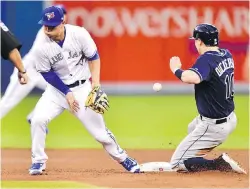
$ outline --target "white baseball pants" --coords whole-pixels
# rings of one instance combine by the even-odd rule
[[[65,109],[69,110],[68,104],[64,95],[52,86],[48,84],[48,86],[36,106],[34,112],[31,122],[32,149],[32,163],[43,163],[47,161],[48,157],[45,152],[46,127],[51,120],[62,113]],[[80,109],[75,115],[82,123],[90,134],[99,142],[102,144],[105,149],[113,159],[119,162],[123,162],[127,158],[127,154],[118,144],[112,132],[107,129],[102,115],[97,113],[90,109],[85,107],[85,101],[88,95],[91,90],[91,84],[88,79],[85,83],[77,87],[71,89],[74,95],[80,106]]]

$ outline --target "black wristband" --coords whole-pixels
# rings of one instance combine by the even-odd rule
[[[179,69],[177,69],[174,74],[177,76],[175,77],[178,77],[181,81],[181,75],[182,77],[183,70]]]

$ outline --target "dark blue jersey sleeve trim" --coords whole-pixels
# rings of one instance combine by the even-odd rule
[[[211,59],[212,58],[207,55],[208,54],[204,54],[199,57],[198,58],[194,64],[189,70],[191,70],[198,74],[201,80],[202,81],[206,80],[206,81],[210,80],[211,74],[212,71],[210,65]]]
[[[87,58],[89,62],[90,61],[96,60],[100,58],[99,55],[98,51],[96,51],[94,55],[89,58]]]
[[[66,95],[67,93],[71,91],[69,87],[65,85],[55,72],[51,71],[47,72],[41,72],[42,75],[46,81],[60,91]]]
[[[199,76],[201,81],[203,81],[202,75],[201,75],[197,69],[193,68],[189,68],[189,70],[193,71]]]

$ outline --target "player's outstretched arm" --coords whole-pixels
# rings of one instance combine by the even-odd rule
[[[88,58],[89,69],[90,69],[92,80],[92,89],[87,98],[86,103],[85,101],[85,106],[88,107],[94,111],[101,114],[105,114],[103,113],[108,110],[109,106],[108,98],[105,92],[101,90],[100,83],[100,60],[98,52],[96,51],[93,56],[90,57],[92,58]]]
[[[191,70],[187,70],[183,71],[180,69],[175,71],[180,72],[181,81],[185,83],[192,84],[198,84],[202,81],[201,80],[198,74]],[[174,74],[178,77],[178,73],[175,72]]]
[[[100,86],[100,59],[96,44],[95,43],[88,31],[85,28],[79,27],[78,26],[76,34],[78,37],[79,42],[82,44],[82,50],[84,54],[88,61],[89,67],[91,73],[92,81],[92,88],[93,90],[95,86]]]
[[[197,84],[201,82],[201,77],[195,72],[191,70],[182,70],[181,67],[182,65],[179,57],[175,56],[170,59],[170,68],[171,70],[182,82],[190,84]]]
[[[100,58],[96,58],[98,59],[90,60],[89,61],[89,66],[91,74],[92,80],[92,88],[94,88],[96,86],[100,86]]]
[[[69,87],[65,85],[61,79],[60,79],[56,73],[52,71],[47,71],[49,72],[40,72],[46,81],[58,90],[62,92],[65,96],[70,108],[73,113],[76,113],[79,109],[79,105],[74,96],[72,92]]]

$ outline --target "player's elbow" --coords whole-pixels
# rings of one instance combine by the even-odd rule
[[[200,77],[196,74],[195,74],[188,72],[184,71],[181,77],[181,79],[184,83],[193,84],[199,84],[201,81]]]
[[[193,84],[199,84],[200,83],[200,79],[195,78],[183,77],[181,79],[184,83]]]
[[[96,62],[100,62],[100,57],[98,52],[96,50],[96,53],[89,58],[87,58],[89,63],[90,61],[91,63]]]

